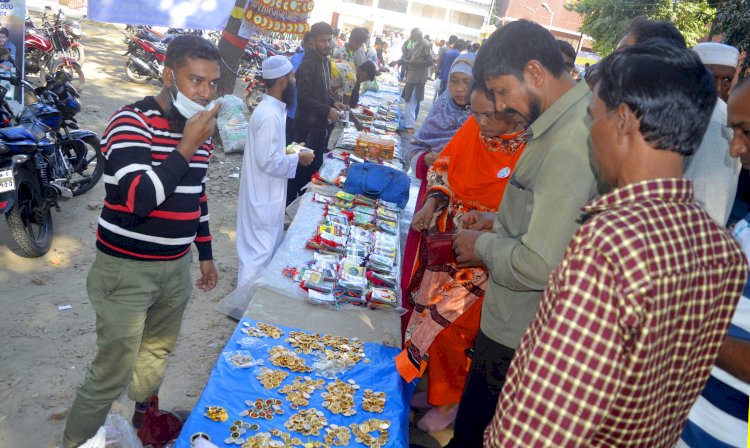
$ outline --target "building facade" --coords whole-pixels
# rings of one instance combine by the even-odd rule
[[[496,0],[495,23],[501,25],[515,20],[524,19],[536,22],[548,29],[559,39],[567,40],[578,51],[591,49],[591,39],[579,32],[583,19],[578,13],[566,10],[564,6],[569,0]]]
[[[315,2],[315,8],[311,16],[311,22],[326,21],[342,31],[358,26],[363,26],[371,30],[373,36],[399,32],[407,35],[412,28],[419,27],[425,34],[435,38],[445,39],[452,34],[473,41],[479,41],[481,34],[490,22],[490,11],[494,2],[490,0],[320,0]]]

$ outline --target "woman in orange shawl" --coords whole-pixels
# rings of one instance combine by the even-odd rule
[[[425,268],[417,271],[419,288],[411,291],[412,298],[416,304],[406,331],[407,346],[396,358],[396,366],[406,382],[422,375],[429,365],[427,402],[437,407],[430,410],[418,423],[420,429],[430,432],[442,429],[453,421],[467,375],[470,361],[465,351],[472,346],[478,331],[482,300],[487,280],[487,271],[482,267],[458,268],[455,264],[427,266],[427,244],[421,244],[418,263]],[[515,114],[495,111],[494,97],[477,83],[471,97],[472,115],[443,150],[428,173],[427,199],[422,207],[413,217],[411,228],[418,231],[447,232],[457,230],[461,217],[472,210],[492,212],[497,210],[514,167],[526,144],[526,132],[520,129]]]

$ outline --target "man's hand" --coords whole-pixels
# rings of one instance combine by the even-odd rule
[[[430,152],[425,155],[425,156],[423,160],[426,166],[431,167],[434,163],[436,160],[438,155],[434,152]]]
[[[334,108],[330,108],[328,116],[329,119],[332,123],[337,124],[340,120],[340,116],[338,110]]]
[[[197,288],[207,292],[211,290],[216,286],[218,275],[212,260],[205,260],[200,262],[200,266],[201,278],[196,281],[195,285]]]
[[[411,223],[411,228],[416,231],[420,232],[428,229],[431,223],[434,214],[435,202],[435,198],[430,198],[426,200],[421,209],[414,214]]]
[[[496,214],[492,212],[484,212],[473,210],[462,216],[459,225],[462,229],[481,231],[491,231],[493,226]]]
[[[303,166],[308,166],[313,162],[315,155],[313,151],[311,150],[303,150],[305,151],[300,151],[298,155],[299,157],[299,163]]]
[[[476,240],[483,232],[472,230],[461,230],[456,233],[453,239],[453,246],[456,257],[458,267],[481,266],[483,264],[476,254],[474,249]]]
[[[334,104],[334,108],[339,111],[341,112],[350,110],[350,107],[343,103],[337,102]]]
[[[176,150],[189,162],[192,158],[197,150],[209,137],[213,135],[216,125],[216,117],[221,106],[221,103],[217,103],[214,108],[209,111],[202,111],[187,120],[183,133],[183,137],[181,141],[177,146]]]

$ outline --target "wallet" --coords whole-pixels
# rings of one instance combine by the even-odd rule
[[[442,233],[429,234],[425,234],[425,238],[427,247],[428,262],[428,266],[444,265],[449,264],[456,263],[455,253],[453,249],[453,238],[456,232],[440,232]]]

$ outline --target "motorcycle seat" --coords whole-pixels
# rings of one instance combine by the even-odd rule
[[[15,127],[0,128],[0,140],[3,140],[9,144],[21,144],[25,141],[29,143],[38,141],[29,129],[19,126],[13,126]]]

